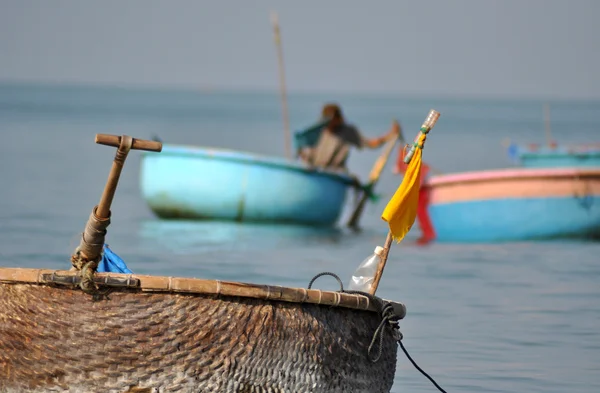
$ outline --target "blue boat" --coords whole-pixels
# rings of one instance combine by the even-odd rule
[[[140,179],[142,196],[150,208],[157,216],[167,219],[219,220],[249,222],[282,223],[316,226],[331,226],[336,224],[342,212],[348,189],[357,183],[350,175],[309,168],[299,162],[236,151],[203,147],[195,147],[175,145],[164,145],[161,154],[142,154]]]
[[[542,145],[533,143],[526,145],[519,145],[515,143],[508,143],[507,150],[509,156],[513,162],[522,167],[527,168],[600,168],[600,143],[589,143],[574,145],[569,145],[559,144],[553,139],[550,124],[550,106],[546,102],[543,107],[544,111],[544,116],[546,139],[546,145]]]
[[[428,210],[434,228],[436,241],[445,242],[494,242],[534,240],[560,238],[600,238],[600,168],[517,168],[509,169],[471,172],[434,176],[427,182],[430,192],[430,204]]]
[[[521,167],[530,168],[556,168],[579,167],[600,167],[600,145],[596,144],[572,146],[539,146],[535,145],[521,146],[513,144],[509,146],[508,151],[509,156]]]

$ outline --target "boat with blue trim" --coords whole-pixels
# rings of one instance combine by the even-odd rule
[[[600,238],[600,168],[516,168],[485,171],[480,171],[434,176],[426,183],[430,196],[429,214],[435,230],[435,241],[466,242],[486,242],[515,241],[558,238]]]

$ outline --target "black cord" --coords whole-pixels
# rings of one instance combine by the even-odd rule
[[[433,378],[428,375],[425,371],[421,369],[411,357],[405,348],[401,340],[397,340],[402,350],[406,356],[416,369],[427,378],[431,381],[438,390],[443,393],[447,393],[444,389],[439,386]]]
[[[309,282],[308,287],[308,289],[311,289],[312,285],[316,279],[322,276],[328,275],[333,277],[337,280],[340,285],[340,292],[345,292],[343,288],[343,283],[339,276],[338,277],[335,273],[329,272],[323,272],[318,274]]]
[[[382,322],[376,330],[368,350],[368,356],[371,361],[377,362],[382,352],[383,335],[382,333],[385,322],[388,322],[388,326],[392,329],[397,342],[406,356],[415,368],[423,375],[432,382],[432,383],[441,393],[447,393],[444,389],[440,387],[432,377],[427,374],[424,370],[419,367],[409,354],[403,344],[402,341],[403,336],[399,329],[398,321],[400,318],[393,315],[393,308],[391,303],[382,301],[384,300],[368,293],[360,291],[348,290],[344,290],[342,281],[335,273],[327,272],[322,272],[315,276],[310,282],[307,289],[311,289],[312,285],[317,278],[327,275],[334,277],[340,285],[340,292],[361,295],[368,297],[372,302],[379,306],[382,317]],[[378,333],[380,336],[380,341],[378,355],[375,359],[371,357],[371,351],[375,343]]]

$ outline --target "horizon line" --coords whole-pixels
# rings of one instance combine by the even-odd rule
[[[241,86],[239,87],[212,85],[201,86],[197,85],[184,86],[176,84],[157,84],[109,82],[109,83],[85,81],[69,81],[25,79],[6,79],[0,78],[0,86],[25,86],[30,87],[41,86],[48,87],[91,88],[117,90],[130,90],[142,92],[183,92],[204,94],[219,93],[281,94],[280,89],[276,87]],[[549,102],[600,101],[600,96],[596,97],[564,97],[537,95],[485,94],[411,91],[354,90],[318,89],[304,89],[288,89],[287,95],[339,95],[346,96],[357,95],[383,97],[425,99],[446,99],[511,101],[512,100]]]

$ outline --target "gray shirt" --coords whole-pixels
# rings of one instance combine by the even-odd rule
[[[345,169],[347,159],[351,145],[361,150],[365,144],[362,136],[356,127],[345,124],[337,128],[335,132],[331,132],[329,129],[324,129],[317,143],[308,153],[307,161],[313,166],[334,169]]]

